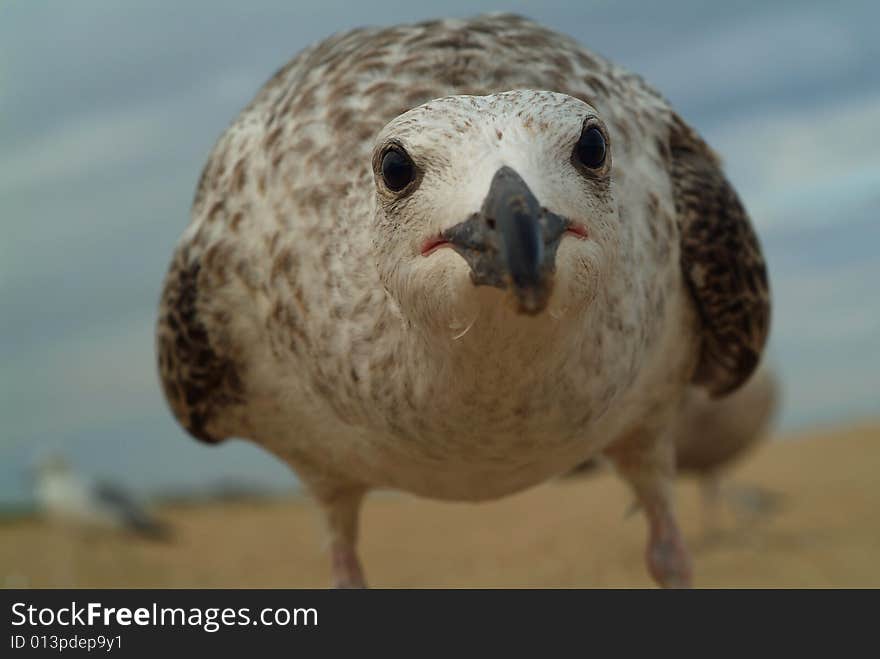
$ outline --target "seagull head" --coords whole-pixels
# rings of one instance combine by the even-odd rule
[[[451,96],[432,101],[396,117],[377,136],[372,159],[377,201],[373,235],[380,276],[403,313],[417,321],[438,322],[470,318],[486,309],[513,316],[543,316],[586,305],[594,298],[602,263],[615,243],[616,210],[611,179],[612,152],[608,132],[595,107],[562,93],[518,90],[487,96]]]

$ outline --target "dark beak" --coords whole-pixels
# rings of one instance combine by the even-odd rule
[[[442,236],[471,266],[471,280],[477,285],[486,285],[504,289],[513,288],[519,312],[533,315],[540,313],[546,306],[552,291],[556,251],[563,234],[568,227],[569,221],[542,208],[521,177],[510,167],[505,166],[499,169],[494,176],[487,196],[480,212],[444,232]]]

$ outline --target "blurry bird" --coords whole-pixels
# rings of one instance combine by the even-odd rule
[[[49,519],[82,527],[109,528],[128,531],[152,539],[167,539],[170,535],[170,529],[167,524],[156,519],[147,512],[128,491],[115,484],[90,481],[74,472],[63,458],[54,456],[39,464],[36,477],[36,497],[39,505]]]

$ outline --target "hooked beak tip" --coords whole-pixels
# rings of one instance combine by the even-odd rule
[[[547,308],[552,291],[552,279],[548,279],[536,286],[524,288],[519,287],[515,288],[516,307],[517,312],[525,315],[534,316],[541,314]]]

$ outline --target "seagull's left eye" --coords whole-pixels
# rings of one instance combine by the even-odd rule
[[[605,162],[607,149],[605,139],[600,129],[595,126],[590,126],[583,131],[575,147],[574,157],[584,166],[591,169],[599,169]]]
[[[403,149],[396,147],[392,147],[387,150],[382,157],[381,164],[381,172],[384,183],[391,190],[397,192],[403,190],[412,181],[415,176],[415,168],[412,161]]]

